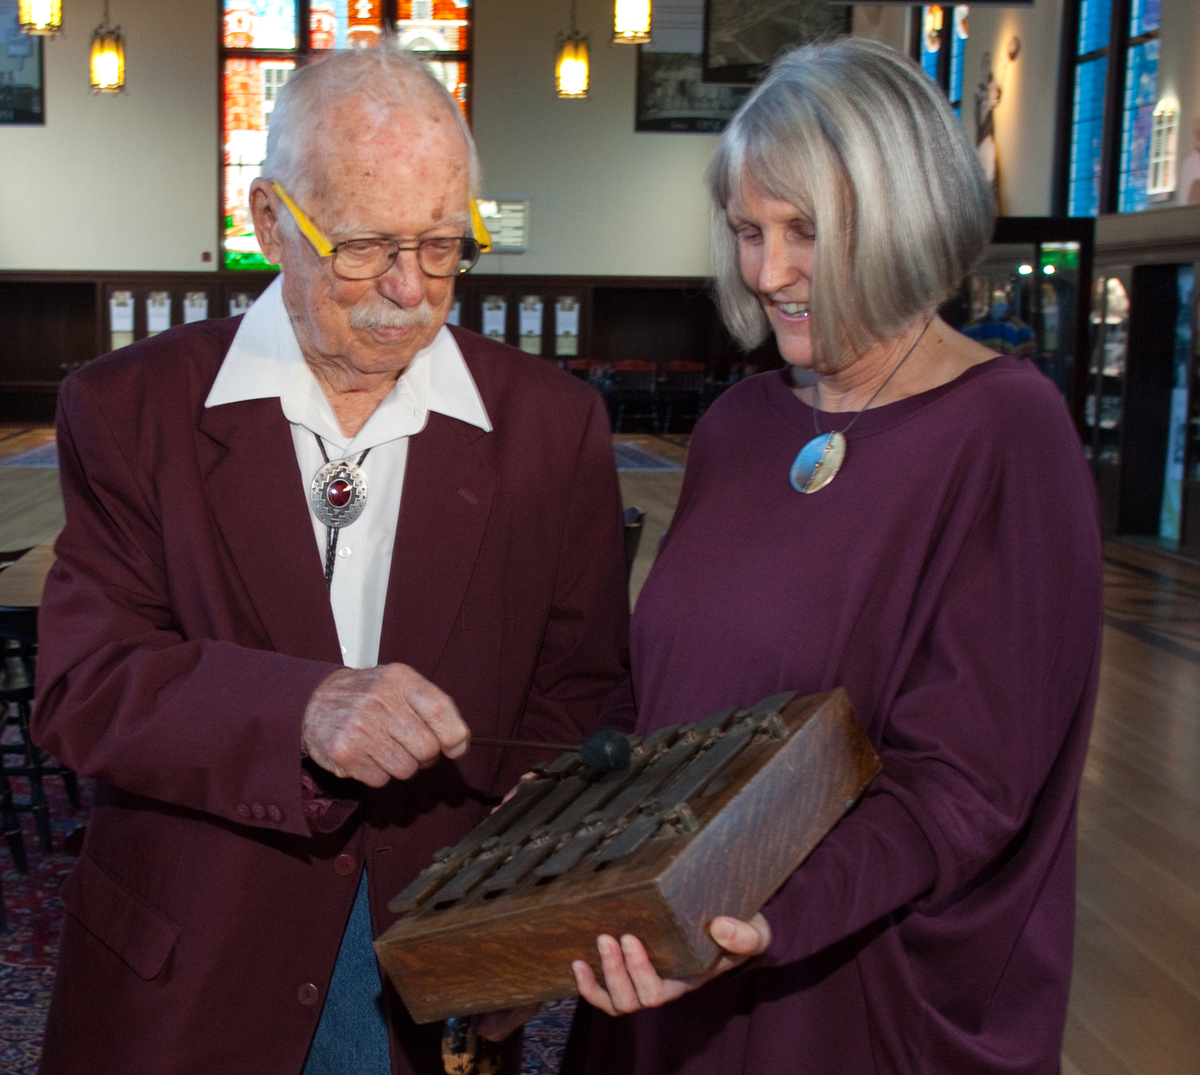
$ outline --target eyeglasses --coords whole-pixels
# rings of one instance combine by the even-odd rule
[[[334,245],[317,228],[295,203],[278,182],[273,182],[272,188],[290,212],[301,230],[321,257],[330,257],[334,274],[346,280],[364,280],[377,278],[389,270],[402,250],[416,252],[419,266],[426,275],[441,278],[450,278],[467,272],[475,265],[482,250],[490,247],[490,238],[484,230],[486,245],[477,238],[465,237],[438,237],[406,243],[393,239],[353,239]],[[473,221],[476,212],[472,202]]]

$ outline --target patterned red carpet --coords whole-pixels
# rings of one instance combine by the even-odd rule
[[[7,1075],[35,1075],[56,962],[62,906],[57,894],[75,859],[62,851],[64,837],[85,820],[88,793],[82,788],[85,810],[72,811],[60,778],[45,781],[53,825],[53,851],[47,854],[39,847],[30,814],[21,814],[23,837],[29,869],[27,876],[18,875],[6,842],[0,841],[0,883],[9,931],[0,935],[0,1073]],[[574,1002],[566,1001],[547,1006],[527,1027],[520,1075],[555,1075],[559,1069]],[[19,802],[27,791],[20,779],[12,781]]]
[[[64,837],[83,822],[86,810],[71,810],[61,779],[48,778],[45,784],[51,812],[54,850],[47,855],[39,846],[30,814],[21,814],[24,845],[29,868],[26,876],[17,873],[7,843],[0,842],[0,885],[9,929],[0,936],[0,1071],[12,1075],[34,1075],[41,1049],[42,1034],[57,954],[62,907],[57,894],[75,859],[62,851]],[[18,801],[27,798],[23,780],[13,778],[14,793]]]

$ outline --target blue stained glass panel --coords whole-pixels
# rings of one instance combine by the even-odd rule
[[[1130,26],[1130,38],[1159,29],[1161,17],[1161,0],[1132,0]]]
[[[1120,212],[1140,211],[1147,207],[1146,189],[1148,180],[1150,144],[1156,95],[1159,45],[1156,38],[1128,48],[1128,54],[1122,125],[1118,208]]]
[[[1112,6],[1112,0],[1082,0],[1080,12],[1078,49],[1077,54],[1081,56],[1107,46],[1109,41]],[[1151,0],[1157,4],[1160,0]]]
[[[1096,216],[1099,204],[1100,162],[1105,82],[1107,70],[1107,57],[1101,56],[1077,66],[1073,104],[1068,191],[1068,216]]]
[[[963,100],[963,75],[965,54],[967,41],[956,32],[952,32],[950,36],[951,44],[950,80],[948,98],[952,103],[957,104]]]
[[[928,48],[928,36],[922,32],[921,53],[921,61],[922,67],[928,77],[936,83],[938,79],[938,58],[940,49],[936,48],[932,50]],[[930,9],[926,8],[922,10],[927,13]]]

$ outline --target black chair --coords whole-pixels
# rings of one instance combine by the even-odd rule
[[[72,806],[79,810],[81,803],[76,773],[52,759],[33,743],[28,727],[33,696],[34,666],[36,654],[36,608],[9,609],[0,609],[0,638],[3,642],[3,665],[0,669],[0,821],[18,872],[25,874],[28,868],[18,814],[25,812],[32,814],[40,846],[46,853],[53,849],[49,807],[43,782],[45,777],[62,776]],[[29,785],[28,801],[20,801],[15,797],[11,781],[13,777],[26,779]]]
[[[605,389],[613,425],[613,433],[620,433],[624,422],[628,419],[649,419],[651,432],[656,430],[658,425],[657,370],[653,364],[639,360],[625,360],[613,364],[609,373]]]
[[[694,423],[703,413],[705,406],[706,367],[702,363],[680,361],[665,364],[662,368],[662,376],[658,386],[658,393],[664,412],[661,428],[661,436],[669,435],[673,418]]]
[[[625,553],[627,572],[627,581],[631,578],[632,568],[640,543],[646,513],[635,507],[628,507],[623,510]]]

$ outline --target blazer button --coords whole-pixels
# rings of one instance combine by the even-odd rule
[[[260,820],[264,819],[266,815],[266,811],[262,804],[258,803],[253,803],[251,806],[251,810],[255,819]]]
[[[307,1006],[311,1006],[316,1004],[319,998],[319,990],[313,983],[307,983],[300,986],[298,990],[297,997],[300,1004]]]
[[[235,809],[236,813],[241,817],[248,820],[251,816],[251,810],[248,804],[242,803],[238,803]]]
[[[336,857],[333,864],[335,872],[341,876],[348,876],[356,870],[357,864],[353,856],[343,853]]]
[[[272,822],[279,823],[283,821],[283,814],[279,807],[273,804],[272,804],[267,807],[267,814]]]

